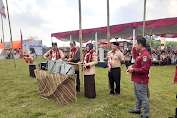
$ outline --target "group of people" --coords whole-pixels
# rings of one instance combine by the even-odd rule
[[[148,118],[149,116],[149,109],[148,90],[149,76],[149,72],[151,65],[152,57],[150,54],[149,50],[146,45],[146,39],[142,37],[137,39],[136,45],[133,52],[135,54],[131,55],[131,51],[123,52],[119,49],[119,44],[115,42],[112,46],[110,51],[107,53],[108,67],[108,76],[109,80],[110,90],[109,94],[112,95],[116,95],[114,96],[119,97],[121,92],[120,88],[121,74],[121,65],[132,58],[133,56],[134,62],[134,64],[130,63],[127,67],[127,72],[131,74],[132,74],[132,80],[134,83],[134,92],[136,99],[136,103],[134,109],[128,111],[129,113],[140,114],[142,106],[143,106],[143,110],[142,114],[139,118]],[[90,98],[95,98],[96,96],[95,83],[95,66],[98,62],[98,59],[96,54],[93,49],[93,44],[89,42],[86,46],[86,50],[83,56],[83,60],[84,61],[80,60],[80,52],[76,47],[76,42],[71,40],[70,45],[70,50],[68,51],[64,51],[64,52],[57,48],[57,43],[52,43],[52,49],[51,49],[43,55],[44,59],[47,59],[48,56],[50,61],[51,60],[56,61],[61,59],[62,60],[69,62],[76,63],[75,74],[77,74],[77,79],[76,92],[80,92],[79,66],[79,64],[82,64],[84,73],[84,89],[85,97]],[[35,65],[35,63],[36,55],[34,50],[30,49],[30,55],[29,57],[33,60],[29,63]],[[30,73],[33,69],[34,72],[35,67],[30,67]],[[115,83],[116,87],[113,87]]]
[[[95,83],[95,66],[98,62],[98,59],[96,54],[93,49],[93,44],[89,42],[86,46],[86,50],[83,56],[83,61],[80,60],[80,52],[76,47],[76,43],[77,42],[73,41],[70,44],[70,48],[72,48],[68,51],[64,51],[64,53],[60,50],[57,47],[57,43],[52,43],[52,49],[45,53],[43,57],[45,58],[46,60],[48,56],[50,61],[51,60],[56,61],[60,59],[69,62],[77,63],[75,72],[77,75],[77,83],[76,88],[77,92],[80,92],[80,87],[79,70],[78,65],[81,64],[83,65],[84,77],[84,89],[85,97],[90,98],[95,98],[96,96]],[[144,38],[139,38],[138,40],[137,38],[136,50],[140,52],[140,54],[137,58],[134,65],[128,67],[127,72],[131,73],[132,75],[132,80],[134,83],[134,85],[136,100],[135,110],[130,110],[129,113],[139,113],[140,115],[140,110],[143,103],[143,114],[139,117],[142,118],[148,118],[149,114],[149,103],[147,95],[148,84],[149,80],[149,75],[148,77],[150,67],[151,65],[151,58],[147,50],[146,49],[146,39]],[[108,67],[108,74],[110,87],[110,91],[109,93],[110,95],[114,95],[119,98],[121,91],[120,92],[121,71],[121,65],[126,62],[125,61],[124,55],[119,49],[119,44],[115,42],[112,46],[110,51],[107,53]],[[116,84],[116,88],[114,88],[114,83]],[[79,62],[81,61],[82,63]]]
[[[83,56],[83,63],[80,63],[80,51],[77,47],[76,49],[76,43],[75,41],[71,41],[70,44],[70,50],[68,51],[63,51],[57,48],[57,43],[52,43],[52,49],[51,49],[43,55],[44,59],[48,59],[46,58],[49,57],[49,60],[57,61],[58,60],[63,60],[69,62],[75,63],[75,74],[77,74],[77,80],[76,91],[79,92],[80,92],[80,87],[79,70],[79,64],[81,64],[83,65],[84,77],[84,89],[85,97],[90,98],[94,98],[96,97],[95,82],[95,66],[98,62],[96,54],[93,50],[93,45],[92,43],[88,43],[86,46],[86,51],[84,55]]]

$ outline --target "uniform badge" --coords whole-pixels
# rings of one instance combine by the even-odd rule
[[[143,56],[143,61],[146,62],[147,60],[147,56]]]

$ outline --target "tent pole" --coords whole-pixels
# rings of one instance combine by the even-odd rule
[[[96,55],[98,55],[98,46],[97,35],[97,31],[95,34],[95,38],[96,50]]]
[[[135,29],[133,29],[133,47],[135,47]]]
[[[72,35],[70,35],[70,43],[72,40]]]
[[[8,1],[6,0],[7,10],[8,17],[9,23],[10,34],[10,38],[12,45],[12,50],[14,63],[15,70],[16,70],[16,66],[14,54],[13,43],[12,38],[12,34],[10,21],[9,12],[8,5]]]
[[[144,0],[144,13],[143,26],[143,36],[144,38],[145,26],[145,22],[146,10],[146,0]]]
[[[81,60],[81,62],[83,62],[83,56],[82,56],[83,54],[82,54],[82,19],[81,19],[81,0],[78,0],[79,3],[79,41],[80,41],[80,60]],[[82,82],[84,84],[84,78],[83,78],[84,76],[83,76],[83,69],[81,68],[81,78],[82,78]],[[83,67],[81,66],[81,67]]]
[[[51,39],[51,45],[53,41],[52,40],[52,36]]]
[[[133,44],[132,51],[135,46],[135,29],[133,29]],[[134,61],[132,57],[131,63],[134,63]]]
[[[110,48],[110,32],[109,19],[109,0],[107,0],[107,37],[108,43],[107,41],[108,45],[107,44],[108,48],[107,46],[109,52]]]
[[[151,42],[152,36],[150,34],[150,38],[149,45],[151,48]]]
[[[7,71],[7,68],[6,58],[5,49],[4,39],[4,35],[3,22],[3,18],[1,13],[1,15],[2,27],[2,32],[3,38],[4,50],[5,61],[6,69]]]

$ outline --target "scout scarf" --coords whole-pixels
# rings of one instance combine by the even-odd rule
[[[95,51],[91,50],[89,52],[84,54],[84,65],[87,63],[92,62],[92,60],[93,52]],[[87,66],[83,66],[84,70],[89,69],[91,68]]]
[[[69,57],[70,58],[75,58],[77,52],[77,48],[75,48],[71,51],[73,52],[69,51],[71,53]]]
[[[114,56],[115,52],[110,56],[110,58],[108,64],[108,71],[111,72],[111,68],[113,56]]]
[[[50,54],[50,59],[48,60],[52,60],[55,61],[59,59],[60,59],[60,55],[58,47],[55,53],[53,53],[51,49]]]

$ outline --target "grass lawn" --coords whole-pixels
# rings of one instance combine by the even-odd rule
[[[96,68],[96,89],[97,97],[94,99],[88,99],[84,97],[84,87],[81,83],[81,92],[77,94],[78,101],[64,106],[62,106],[49,100],[42,99],[38,94],[38,90],[37,79],[29,77],[28,64],[22,59],[16,59],[17,70],[15,71],[13,64],[13,60],[7,60],[7,65],[8,71],[6,70],[5,61],[0,59],[0,118],[86,118],[84,117],[93,118],[137,118],[141,115],[135,115],[127,113],[127,110],[133,109],[135,104],[134,90],[133,85],[130,74],[126,74],[125,65],[122,66],[121,85],[121,96],[118,98],[112,95],[108,95],[109,91],[108,84],[107,69],[100,68]],[[150,72],[150,81],[149,85],[150,91],[150,118],[166,118],[174,115],[176,106],[176,101],[175,97],[177,88],[173,81],[175,73],[175,65],[171,65],[166,67],[160,66],[152,66]],[[44,60],[38,55],[37,64],[40,60]],[[22,107],[23,105],[27,105],[27,107]]]

